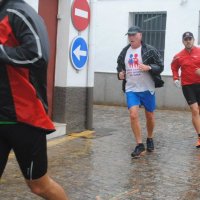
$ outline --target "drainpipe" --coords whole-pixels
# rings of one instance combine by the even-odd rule
[[[95,19],[96,11],[95,9],[97,0],[90,0],[90,17],[89,36],[89,54],[88,58],[89,58],[88,62],[87,71],[87,89],[86,114],[86,129],[90,129],[89,130],[93,129],[93,98],[94,80],[94,73],[95,61],[94,63],[95,49]]]

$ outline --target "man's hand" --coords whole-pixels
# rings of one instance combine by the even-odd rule
[[[178,80],[174,80],[174,83],[177,88],[180,88],[181,86],[180,81]]]
[[[197,68],[195,72],[195,75],[196,73],[199,77],[200,75],[200,68]]]
[[[119,78],[120,80],[124,80],[125,78],[125,71],[121,71],[120,73],[119,71]]]
[[[151,70],[151,67],[147,65],[145,65],[141,63],[139,63],[138,66],[141,71],[147,71]]]

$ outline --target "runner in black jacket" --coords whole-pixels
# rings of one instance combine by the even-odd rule
[[[0,178],[2,175],[8,159],[9,152],[13,149],[22,172],[26,180],[27,185],[29,186],[32,192],[46,199],[57,200],[68,200],[63,189],[47,175],[47,159],[46,134],[55,131],[54,125],[47,115],[48,104],[47,106],[46,82],[47,78],[47,68],[49,57],[49,48],[48,37],[45,26],[42,19],[35,11],[35,10],[22,0],[1,0],[0,3]]]
[[[118,79],[123,80],[122,84],[122,88],[126,95],[127,104],[130,114],[131,127],[136,140],[137,145],[131,154],[132,158],[137,158],[145,153],[145,147],[142,140],[141,128],[140,126],[138,110],[140,105],[143,105],[145,109],[146,122],[147,132],[147,138],[146,142],[148,151],[154,151],[153,132],[155,124],[154,109],[155,111],[155,87],[162,87],[164,83],[160,75],[164,68],[162,59],[159,52],[153,47],[149,45],[142,43],[142,33],[140,27],[134,26],[130,27],[127,33],[130,44],[123,49],[118,57],[117,61],[118,65],[117,68],[118,75]]]
[[[164,83],[165,82],[161,79],[161,75],[160,75],[164,68],[163,61],[161,57],[159,52],[153,47],[147,44],[145,44],[142,42],[141,41],[142,49],[142,56],[143,64],[145,64],[151,66],[151,70],[149,72],[151,75],[155,83],[155,87],[157,88],[159,87],[163,87]],[[124,71],[126,71],[124,62],[127,50],[128,50],[131,45],[129,43],[121,52],[117,59],[118,67],[117,65],[118,78],[119,80],[119,72]],[[126,81],[124,78],[122,85],[122,90],[125,91],[125,85]]]

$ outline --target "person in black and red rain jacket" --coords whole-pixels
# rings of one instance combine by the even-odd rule
[[[62,187],[50,178],[47,174],[47,159],[46,134],[55,131],[54,125],[47,114],[48,105],[47,104],[46,84],[47,78],[47,68],[49,57],[49,45],[47,32],[42,18],[38,15],[34,9],[22,0],[0,0],[0,177],[1,177],[7,162],[10,151],[13,150],[15,154],[21,170],[27,184],[30,188],[32,192],[46,199],[59,200],[66,200],[68,199]]]

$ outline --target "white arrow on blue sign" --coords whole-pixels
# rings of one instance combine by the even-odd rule
[[[83,69],[87,61],[88,57],[88,46],[86,42],[83,37],[77,36],[72,42],[71,46],[70,55],[72,63],[75,69],[79,70]]]

